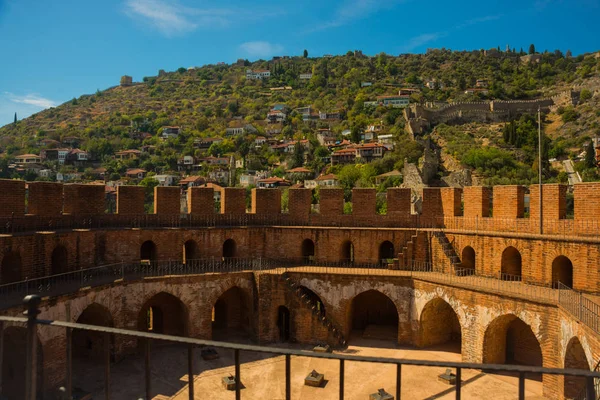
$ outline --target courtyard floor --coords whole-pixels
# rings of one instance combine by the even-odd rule
[[[240,394],[243,399],[285,399],[285,361],[283,356],[274,357],[268,354],[255,354],[242,352],[240,356],[241,362],[241,381],[244,386]],[[291,387],[293,399],[339,399],[339,361],[316,359],[308,357],[291,357]],[[152,392],[155,400],[187,400],[189,396],[187,386],[187,350],[184,346],[169,345],[161,346],[156,344],[151,351],[152,377]],[[350,338],[350,346],[340,353],[370,356],[445,361],[460,361],[461,358],[456,345],[446,345],[434,348],[420,349],[399,347],[391,341],[364,339],[360,334]],[[366,400],[370,394],[381,388],[394,395],[396,370],[395,365],[353,362],[345,362],[345,398]],[[201,360],[199,348],[194,352],[195,381],[195,399],[235,399],[235,393],[224,389],[222,382],[223,377],[234,373],[233,350],[219,350],[220,358],[210,361]],[[402,399],[453,399],[455,395],[454,387],[438,381],[437,376],[446,371],[442,368],[402,366]],[[515,399],[518,392],[518,381],[516,377],[487,374],[477,370],[463,370],[462,399]],[[111,366],[111,398],[119,400],[144,398],[144,359],[142,355],[128,358]],[[74,360],[74,386],[93,393],[93,399],[104,398],[103,385],[103,365]],[[527,379],[526,384],[526,399],[543,399],[541,381]],[[313,369],[325,375],[325,387],[317,388],[305,386],[304,379]],[[310,350],[311,346],[278,344],[272,346]]]

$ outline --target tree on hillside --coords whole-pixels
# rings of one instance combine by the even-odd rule
[[[308,52],[307,49],[304,49],[303,56],[305,58],[309,57],[308,56]]]
[[[292,160],[292,164],[293,164],[292,168],[301,167],[304,163],[304,146],[298,141],[294,147],[294,150]]]
[[[15,111],[14,118],[14,124],[18,123],[17,122],[17,114]]]
[[[568,49],[566,53],[566,58],[570,58],[572,57],[572,53],[570,49]]]
[[[529,49],[529,54],[535,54],[535,48],[534,44],[530,44]]]
[[[589,142],[590,143],[586,146],[586,150],[585,163],[586,167],[591,168],[595,167],[596,165],[595,149],[594,147],[593,140]]]

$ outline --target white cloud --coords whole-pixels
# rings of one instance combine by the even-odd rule
[[[441,32],[435,32],[433,33],[425,33],[411,38],[407,40],[405,44],[401,48],[401,52],[409,52],[428,43],[436,40],[446,35],[445,33]]]
[[[264,41],[252,41],[250,42],[246,42],[240,45],[240,49],[245,53],[250,56],[257,57],[265,57],[274,55],[283,52],[283,46]]]
[[[40,96],[36,94],[29,94],[22,96],[18,96],[8,92],[5,92],[5,94],[11,102],[15,103],[24,104],[36,107],[42,109],[53,107],[57,105],[54,101]]]
[[[336,10],[331,20],[324,23],[310,30],[309,32],[314,32],[345,25],[353,21],[365,18],[384,9],[388,9],[407,0],[347,0],[338,8]]]
[[[272,8],[267,12],[258,9],[246,10],[235,8],[206,8],[188,7],[175,0],[125,0],[125,13],[131,18],[147,23],[168,37],[183,35],[197,29],[218,28],[226,27],[237,21],[244,20],[254,20],[282,14],[279,10]]]

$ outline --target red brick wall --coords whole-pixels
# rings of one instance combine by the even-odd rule
[[[0,193],[3,193],[0,197],[0,217],[5,217],[14,215],[17,216],[22,216],[25,212],[25,182],[21,180],[0,179]]]
[[[441,190],[440,188],[424,188],[423,191],[422,216],[424,219],[429,220],[438,219],[443,217],[443,208]]]
[[[467,187],[463,188],[464,194],[464,216],[468,218],[483,217],[489,217],[491,188],[487,187],[476,186],[472,187]]]
[[[401,219],[408,218],[411,213],[411,189],[407,188],[388,188],[386,196],[387,198],[387,214],[391,216],[395,219],[397,218]]]
[[[181,202],[180,189],[177,187],[162,187],[158,186],[154,188],[154,214],[164,214],[176,215],[181,214]]]
[[[559,184],[547,184],[543,186],[542,192],[543,200],[543,219],[553,220],[557,220],[566,218],[566,198],[567,186]],[[539,185],[532,185],[529,187],[530,193],[530,219],[539,219]]]
[[[145,212],[144,206],[145,196],[145,188],[140,186],[117,186],[117,214],[123,215],[144,214]]]
[[[298,221],[307,221],[309,217],[311,211],[312,195],[312,191],[309,189],[289,189],[288,196],[288,205],[289,215],[293,220]]]
[[[462,189],[458,188],[447,188],[441,188],[442,206],[444,217],[453,217],[462,215]]]
[[[356,188],[352,190],[352,214],[356,216],[363,217],[371,217],[375,216],[376,212],[376,189]]]
[[[93,215],[104,214],[106,209],[105,202],[105,190],[104,185],[78,184],[66,184],[63,186],[64,202],[64,214],[81,215]]]
[[[188,210],[188,214],[199,215],[211,215],[215,213],[215,209],[214,192],[213,188],[190,187],[187,192]]]
[[[344,193],[343,189],[328,189],[322,189],[319,191],[320,199],[320,214],[325,217],[330,217],[339,216],[343,214],[344,204]]]
[[[592,183],[579,183],[574,185],[574,214],[575,220],[582,221],[593,221],[597,223],[600,221],[600,182],[594,182]]]
[[[28,214],[31,214],[41,216],[56,216],[61,215],[63,208],[63,187],[61,183],[39,182],[30,182],[28,185],[29,189],[28,194]]]
[[[251,193],[252,199],[252,205],[251,212],[260,215],[269,215],[274,217],[281,213],[281,189],[258,189],[254,188]]]
[[[246,189],[242,188],[224,188],[222,192],[221,199],[221,213],[226,214],[233,214],[237,215],[246,213]]]
[[[499,218],[508,219],[523,218],[524,214],[524,199],[525,189],[523,186],[513,185],[508,186],[495,186],[493,192],[493,218]]]

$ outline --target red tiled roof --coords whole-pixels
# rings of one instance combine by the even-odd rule
[[[127,169],[126,174],[129,175],[135,174],[136,175],[141,173],[145,173],[147,172],[143,169],[137,168],[133,168],[131,169]]]
[[[332,174],[328,174],[326,175],[322,175],[315,179],[317,181],[332,180],[336,180],[338,179],[336,175]]]
[[[291,169],[286,172],[290,173],[310,173],[312,172],[308,169],[303,167],[298,167]]]

